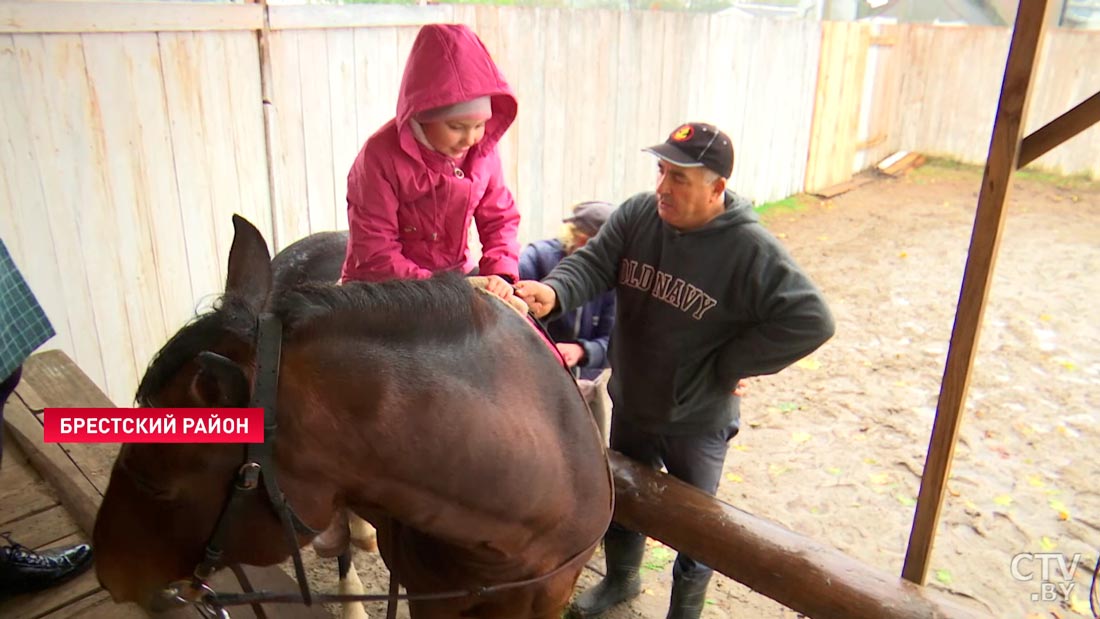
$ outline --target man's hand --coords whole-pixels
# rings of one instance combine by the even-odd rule
[[[486,279],[486,284],[485,289],[490,293],[506,301],[513,295],[513,288],[508,282],[499,276],[495,275],[489,275]]]
[[[536,318],[543,318],[555,308],[557,302],[556,293],[551,287],[540,282],[531,280],[522,280],[515,285],[515,292],[528,306]]]
[[[585,354],[585,350],[580,344],[572,343],[556,343],[556,347],[566,363],[568,367],[572,368],[579,364]]]

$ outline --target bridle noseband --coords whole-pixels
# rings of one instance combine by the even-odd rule
[[[533,585],[553,577],[576,564],[596,547],[604,536],[602,532],[592,543],[550,572],[524,580],[463,590],[423,594],[399,594],[397,578],[392,573],[389,594],[313,594],[310,590],[296,535],[315,536],[321,532],[305,524],[293,510],[278,485],[274,455],[274,443],[277,431],[276,407],[282,339],[282,323],[277,315],[265,312],[258,316],[253,390],[249,406],[264,410],[264,442],[247,444],[244,461],[237,471],[233,487],[225,503],[205,548],[203,560],[195,567],[191,578],[173,582],[161,592],[160,601],[172,606],[193,605],[205,619],[229,619],[228,606],[252,605],[257,617],[265,617],[260,603],[336,603],[360,601],[387,602],[387,618],[396,617],[396,602],[442,600],[485,596],[502,591]],[[218,567],[222,565],[223,552],[232,526],[239,518],[246,501],[260,486],[264,487],[270,504],[279,518],[292,554],[299,591],[294,593],[253,592],[242,571],[236,571],[245,591],[238,594],[219,594],[213,590],[208,581]]]

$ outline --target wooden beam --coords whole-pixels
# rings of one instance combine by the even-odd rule
[[[119,2],[0,2],[0,33],[60,33],[127,32],[203,31],[222,30],[253,30],[261,27],[263,16],[261,6],[250,4],[208,4],[155,2],[151,3]]]
[[[911,619],[935,617],[942,619],[978,618],[990,615],[960,605],[943,592],[915,585],[883,571],[868,566],[829,547],[729,505],[663,473],[655,471],[616,452],[609,452],[614,478],[616,504],[614,519],[621,524],[660,540],[775,601],[815,619]]]
[[[1018,11],[1008,54],[1003,83],[978,202],[974,225],[933,428],[902,574],[910,582],[924,584],[961,419],[969,385],[970,375],[1003,225],[1004,207],[1012,174],[1016,168],[1025,113],[1043,33],[1046,0],[1022,0]]]
[[[269,9],[271,30],[332,28],[347,28],[393,26],[414,26],[434,23],[453,21],[453,8],[449,5],[419,6],[410,6],[374,4],[324,5],[306,4],[308,5],[271,5]]]
[[[102,496],[58,444],[45,444],[42,425],[20,401],[10,401],[5,410],[4,420],[16,442],[26,455],[34,468],[58,493],[61,504],[65,507],[85,536],[91,538],[96,516]]]
[[[1085,130],[1100,120],[1100,90],[1093,95],[1023,139],[1016,169],[1022,168],[1047,152]]]

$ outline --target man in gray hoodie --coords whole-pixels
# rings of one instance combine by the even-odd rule
[[[762,227],[749,201],[726,189],[735,158],[730,138],[711,124],[687,123],[673,131],[666,142],[644,150],[658,157],[658,191],[637,194],[616,209],[596,237],[563,261],[541,282],[521,281],[515,288],[537,317],[557,317],[614,287],[619,302],[609,352],[613,372],[609,390],[614,403],[610,447],[656,469],[663,465],[670,474],[714,496],[720,480],[729,441],[739,430],[739,397],[733,393],[741,379],[778,372],[821,346],[834,333],[834,321],[821,293],[774,236]],[[613,524],[603,539],[608,573],[600,583],[577,597],[571,610],[580,617],[593,617],[640,593],[639,569],[644,553],[644,536]],[[712,569],[680,553],[676,558],[669,619],[696,618],[701,614]]]

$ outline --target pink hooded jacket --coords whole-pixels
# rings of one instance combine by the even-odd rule
[[[495,274],[518,279],[518,210],[504,181],[496,145],[517,114],[516,98],[479,38],[466,25],[424,25],[415,41],[404,71],[397,106],[397,115],[367,140],[349,172],[347,201],[350,236],[341,278],[345,281],[426,278],[439,271],[469,272],[475,265],[469,254],[467,230],[474,218],[483,249],[478,272],[483,275]],[[460,173],[451,158],[419,144],[408,122],[419,112],[482,97],[491,96],[492,116],[487,122],[483,140],[469,150]]]

